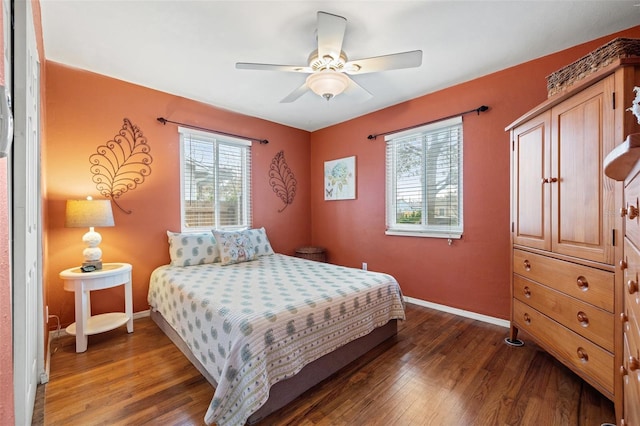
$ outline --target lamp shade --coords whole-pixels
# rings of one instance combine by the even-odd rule
[[[345,74],[330,69],[311,74],[307,77],[306,84],[312,91],[328,100],[342,93],[347,87],[349,83],[349,79]]]
[[[66,204],[65,227],[110,227],[114,226],[114,222],[110,200],[94,200],[88,199],[86,200],[67,200]]]

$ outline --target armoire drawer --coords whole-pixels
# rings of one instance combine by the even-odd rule
[[[634,244],[631,243],[629,239],[625,238],[624,245],[624,256],[626,264],[626,268],[624,270],[624,291],[625,303],[628,309],[634,311],[636,319],[640,319],[640,253]]]
[[[586,338],[592,341],[610,352],[614,351],[614,314],[591,305],[535,282],[514,274],[513,286],[514,285],[513,293],[516,298]]]
[[[586,380],[603,389],[610,394],[613,394],[614,370],[614,358],[612,354],[527,305],[514,298],[513,303],[513,320],[520,329],[530,334],[543,347],[566,365],[580,372]]]
[[[626,210],[624,216],[623,214],[625,229],[625,235],[635,244],[640,246],[640,210],[638,212],[640,199],[640,176],[637,176],[629,182],[625,189],[625,205]]]
[[[633,348],[629,334],[625,333],[624,343],[623,366],[620,373],[623,374],[623,390],[625,410],[624,415],[624,425],[640,425],[640,404],[637,403],[640,401],[640,369],[631,370],[630,363],[637,359],[638,348]],[[639,331],[635,330],[636,334]]]
[[[623,331],[626,339],[627,339],[629,348],[632,355],[640,361],[640,328],[638,324],[639,317],[635,316],[633,312],[625,308],[626,321],[623,322]],[[639,374],[638,378],[640,379],[640,369],[639,367],[636,374]],[[624,358],[625,362],[629,358]]]
[[[614,273],[601,270],[520,250],[514,248],[513,261],[513,271],[517,274],[555,289],[610,312],[614,312]]]

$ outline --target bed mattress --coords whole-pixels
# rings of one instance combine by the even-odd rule
[[[205,416],[206,424],[231,425],[244,424],[248,417],[267,401],[271,385],[298,373],[305,365],[395,319],[405,319],[404,306],[400,287],[394,278],[388,274],[365,271],[276,254],[261,257],[254,261],[222,266],[218,263],[185,267],[161,266],[152,273],[148,298],[151,308],[159,312],[179,335],[217,383],[213,398]]]

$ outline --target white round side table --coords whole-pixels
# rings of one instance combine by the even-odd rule
[[[132,281],[131,283],[132,265],[125,263],[104,263],[102,269],[91,272],[84,272],[78,267],[71,268],[60,272],[59,276],[64,282],[64,290],[75,293],[75,316],[76,322],[66,328],[67,333],[76,336],[76,353],[86,352],[88,340],[87,336],[111,330],[126,324],[128,333],[133,333]],[[91,316],[90,291],[112,288],[124,284],[125,306],[125,312],[114,312]]]

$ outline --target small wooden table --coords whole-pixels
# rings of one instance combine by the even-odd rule
[[[301,247],[296,249],[295,254],[296,257],[323,262],[326,262],[326,250],[321,247],[314,247],[309,246],[305,247]]]
[[[64,291],[75,292],[75,316],[76,322],[66,327],[66,332],[76,336],[76,353],[87,351],[88,335],[105,332],[127,324],[127,333],[133,333],[132,278],[132,265],[125,263],[104,263],[102,269],[92,272],[84,272],[78,267],[71,268],[60,272],[59,276],[64,282]],[[108,313],[92,316],[91,311],[90,295],[91,291],[116,287],[124,284],[125,302],[125,312],[118,312]]]

